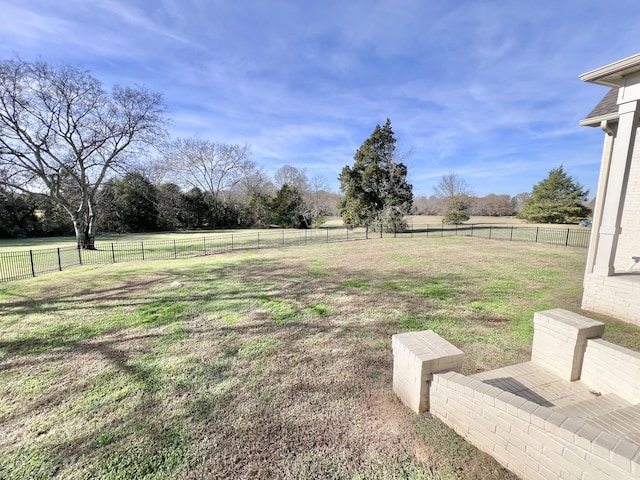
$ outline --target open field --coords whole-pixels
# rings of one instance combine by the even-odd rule
[[[162,232],[119,234],[97,234],[96,243],[105,243],[138,242],[170,240],[185,240],[207,236],[232,235],[254,235],[259,232],[267,234],[274,231],[274,229],[220,229],[216,230],[202,230],[171,232]],[[53,237],[14,239],[0,239],[0,252],[22,251],[26,250],[71,247],[76,245],[75,236]],[[585,229],[576,225],[529,224],[515,217],[503,217],[473,216],[465,225],[511,225],[532,227],[561,228],[568,228]],[[438,226],[442,224],[442,216],[411,215],[406,217],[407,223],[415,227]],[[329,217],[322,228],[345,228],[341,217]]]
[[[586,250],[533,244],[499,242],[465,237],[382,239],[245,252],[185,259],[81,267],[61,273],[0,285],[0,478],[129,478],[326,478],[507,479],[515,478],[428,415],[415,416],[398,401],[391,389],[392,362],[391,335],[398,332],[431,328],[465,351],[465,374],[523,361],[529,357],[533,311],[554,307],[578,311]],[[608,320],[605,338],[640,351],[640,328]]]

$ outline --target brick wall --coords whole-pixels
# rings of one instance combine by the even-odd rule
[[[640,256],[640,132],[636,132],[636,139],[630,169],[627,192],[623,209],[623,214],[621,224],[622,229],[618,244],[615,261],[616,270],[623,270],[627,268],[631,262],[631,256]]]
[[[583,362],[581,377],[581,381],[595,390],[603,394],[615,394],[633,404],[640,404],[640,353],[622,347],[601,339],[593,339],[587,341]]]
[[[528,388],[513,390],[517,395],[480,378],[467,377],[458,373],[462,352],[432,331],[412,332],[394,335],[394,390],[408,406],[418,413],[427,409],[475,446],[497,459],[500,463],[526,480],[557,479],[574,480],[617,479],[640,479],[640,354],[601,339],[605,324],[559,308],[536,313],[531,365],[540,370],[528,371],[522,367],[511,371],[513,382],[506,385],[519,384],[518,378],[537,378],[541,389],[551,395],[552,400],[535,403]],[[586,394],[567,401],[568,391],[575,382]],[[559,388],[545,376],[547,371],[568,384]],[[501,368],[496,378],[506,374]]]
[[[640,275],[625,275],[608,277],[591,274],[586,274],[583,282],[584,290],[582,301],[582,309],[614,317],[640,326]]]
[[[597,480],[611,478],[623,480],[640,479],[640,451],[638,446],[618,436],[604,432],[578,418],[569,417],[487,384],[454,372],[433,375],[430,391],[430,412],[480,449],[496,458],[502,465],[525,479],[536,479]]]
[[[578,314],[561,309],[553,309],[534,313],[534,329],[535,333],[532,348],[532,361],[565,380],[570,381],[579,379],[582,366],[583,355],[587,339],[601,337],[604,332],[604,324],[587,318]]]

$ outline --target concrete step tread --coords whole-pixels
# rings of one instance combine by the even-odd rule
[[[633,405],[615,394],[597,395],[591,394],[592,397],[572,404],[555,407],[554,410],[565,415],[579,418],[588,419],[595,418]]]
[[[602,414],[596,417],[586,419],[585,422],[609,432],[626,438],[631,441],[640,445],[640,404],[632,405],[628,404],[628,406]]]
[[[532,362],[526,362],[494,370],[471,375],[475,379],[509,392],[543,406],[554,407],[563,406],[586,400],[592,397],[589,388],[580,381],[569,382],[561,379],[556,375],[546,370],[539,365]]]

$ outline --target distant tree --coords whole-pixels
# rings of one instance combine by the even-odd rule
[[[281,188],[287,184],[289,188],[293,188],[302,193],[309,189],[309,184],[305,169],[301,169],[288,165],[284,165],[277,170],[274,175],[274,181],[277,188]]]
[[[199,189],[207,195],[211,195],[218,204],[224,203],[225,195],[234,190],[242,180],[255,166],[250,158],[251,152],[249,145],[243,145],[219,143],[195,137],[184,139],[179,138],[173,141],[166,149],[163,162],[166,176],[172,181],[180,185]]]
[[[453,224],[458,224],[462,223],[470,218],[468,211],[470,207],[472,193],[468,184],[454,173],[450,172],[442,177],[440,181],[434,188],[435,195],[442,201],[444,209],[443,213],[444,217],[443,219],[444,223]]]
[[[285,228],[304,228],[307,226],[303,215],[303,200],[301,194],[295,187],[291,187],[286,183],[277,193],[272,202],[273,215],[273,219],[275,223]]]
[[[329,201],[329,195],[326,179],[320,176],[316,176],[309,180],[304,169],[300,169],[289,165],[285,165],[278,169],[274,175],[274,181],[277,187],[282,188],[285,184],[290,189],[295,189],[300,195],[302,199],[300,210],[303,220],[307,227],[316,226],[323,223],[325,214],[326,216],[330,210]]]
[[[33,234],[37,231],[38,219],[36,213],[37,207],[35,202],[31,201],[30,195],[5,189],[0,186],[0,237],[9,238],[23,236],[29,234]]]
[[[519,193],[513,197],[514,203],[515,201],[515,213],[519,213],[522,209],[526,200],[531,197],[531,193],[529,192],[521,192],[523,193]]]
[[[236,186],[238,193],[244,195],[245,198],[248,198],[255,194],[270,196],[275,194],[276,189],[264,169],[256,165],[254,168],[249,170],[241,179],[237,186]]]
[[[158,225],[157,194],[156,187],[140,173],[134,172],[126,175],[120,179],[113,178],[106,182],[99,198],[99,204],[102,211],[103,222],[101,225],[105,230],[120,233],[128,232],[151,231],[156,230]]]
[[[194,187],[184,194],[185,206],[185,227],[191,229],[198,229],[207,228],[209,225],[209,204],[205,198],[205,194],[198,187]]]
[[[122,206],[124,221],[129,227],[131,231],[153,231],[157,229],[158,222],[157,197],[157,189],[151,182],[140,173],[134,172],[125,175],[118,183],[117,188],[118,198],[119,202]]]
[[[588,192],[570,176],[565,172],[564,167],[562,166],[550,171],[548,177],[534,186],[530,198],[526,199],[518,217],[532,223],[547,223],[570,224],[577,223],[591,214],[591,210],[586,205],[588,198]]]
[[[96,210],[98,214],[97,227],[101,232],[120,233],[124,233],[129,231],[123,221],[118,200],[116,189],[116,179],[113,178],[106,181],[96,196]]]
[[[339,177],[343,197],[339,206],[339,210],[345,224],[353,226],[365,226],[367,235],[371,225],[378,222],[386,221],[388,227],[396,229],[403,216],[410,211],[413,199],[412,186],[407,180],[407,167],[398,160],[396,153],[396,141],[390,122],[388,118],[384,126],[377,125],[371,135],[355,153],[353,167],[345,166]]]
[[[162,230],[174,230],[186,228],[187,203],[184,195],[179,186],[173,183],[165,183],[157,186],[157,199],[158,227]]]
[[[471,199],[472,203],[470,211],[472,215],[495,216],[510,216],[515,215],[516,201],[508,195],[490,194],[484,197],[475,197]]]
[[[35,212],[38,222],[36,234],[46,236],[66,236],[74,234],[74,227],[68,214],[59,203],[54,201],[50,196],[42,194],[25,194],[28,196],[34,198],[36,208]]]
[[[412,210],[411,210],[413,214],[418,215],[437,215],[441,213],[442,208],[440,199],[432,195],[430,197],[420,196],[414,199]]]
[[[332,194],[330,193],[328,184],[325,178],[321,176],[314,176],[308,183],[308,187],[307,191],[304,195],[304,199],[303,215],[308,226],[314,226],[318,227],[325,222],[325,217],[331,214],[333,209],[332,202]]]
[[[33,192],[45,192],[66,211],[73,223],[79,248],[94,248],[96,229],[96,195],[111,171],[120,171],[126,168],[134,149],[158,143],[164,134],[164,124],[162,96],[139,87],[114,87],[110,94],[104,91],[99,81],[86,72],[68,65],[55,66],[42,62],[31,63],[19,60],[0,61],[0,170],[4,170],[3,180],[11,187]]]
[[[252,193],[245,205],[241,215],[241,224],[250,227],[269,227],[273,222],[273,214],[272,197],[265,193],[257,192]]]

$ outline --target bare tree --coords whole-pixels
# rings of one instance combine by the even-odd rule
[[[249,144],[244,146],[233,144],[218,143],[199,138],[189,138],[187,139],[176,139],[170,144],[165,154],[165,167],[167,176],[173,181],[180,185],[198,188],[211,196],[215,202],[220,202],[226,200],[226,198],[256,166],[250,159],[251,151]]]
[[[531,197],[531,193],[529,192],[521,192],[514,196],[515,208],[515,212],[520,212],[525,202]]]
[[[275,188],[268,175],[262,167],[256,166],[254,168],[249,170],[240,181],[238,185],[241,194],[248,198],[255,194],[272,195],[275,193]]]
[[[321,176],[314,176],[308,183],[308,191],[303,195],[304,211],[304,215],[310,227],[313,224],[319,225],[325,222],[324,217],[328,215],[331,211],[331,195],[327,180]]]
[[[414,199],[414,203],[412,209],[412,214],[423,215],[437,215],[441,213],[444,209],[442,205],[442,200],[434,195],[429,196],[431,197],[420,196]]]
[[[452,172],[450,172],[442,177],[439,183],[434,188],[434,192],[437,198],[448,199],[461,195],[472,196],[472,191],[467,182]]]
[[[289,165],[284,165],[277,170],[274,175],[274,181],[277,187],[281,188],[285,185],[295,189],[302,194],[309,189],[308,179],[306,175],[306,171]]]
[[[449,174],[444,175],[440,181],[434,188],[435,196],[443,201],[445,211],[443,212],[445,222],[458,224],[469,219],[468,210],[470,206],[470,198],[473,194],[471,189],[468,184],[454,173],[450,172]]]
[[[72,219],[79,248],[94,249],[96,229],[96,193],[111,171],[126,169],[128,158],[146,146],[155,144],[164,134],[164,109],[161,95],[139,87],[114,87],[110,95],[104,91],[100,82],[87,72],[68,65],[55,66],[42,62],[30,63],[16,59],[0,61],[0,167],[6,184],[24,191],[46,193],[66,211]]]

